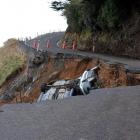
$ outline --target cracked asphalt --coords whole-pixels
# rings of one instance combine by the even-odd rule
[[[123,57],[111,56],[112,55],[102,54],[97,53],[82,51],[74,51],[70,49],[64,49],[60,48],[57,46],[57,42],[54,41],[53,44],[54,45],[50,48],[43,47],[43,43],[42,45],[42,49],[45,51],[48,51],[50,53],[55,53],[53,54],[59,53],[68,54],[79,55],[81,56],[93,58],[105,61],[107,63],[115,64],[117,63],[122,64],[124,65],[126,70],[131,72],[134,73],[138,73],[139,75],[140,71],[140,61],[139,59],[135,59]],[[30,50],[31,52],[30,46],[27,46],[23,43],[25,42],[20,42],[20,46],[23,48],[26,48],[28,53],[29,53]],[[52,41],[54,39],[53,37]]]
[[[84,96],[78,96],[69,98],[62,100],[53,101],[49,101],[37,104],[38,103],[30,104],[23,104],[5,105],[0,108],[0,139],[3,140],[139,140],[140,138],[140,86],[135,86],[133,87],[122,87],[110,89],[100,89],[91,91],[91,94]]]

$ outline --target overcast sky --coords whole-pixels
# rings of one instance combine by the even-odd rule
[[[0,0],[0,46],[3,44],[1,43],[5,41],[9,38],[16,38],[27,37],[32,36],[33,37],[37,35],[38,34],[36,33],[41,34],[54,31],[63,31],[65,30],[67,26],[66,21],[61,15],[61,14],[56,12],[49,8],[51,0]]]

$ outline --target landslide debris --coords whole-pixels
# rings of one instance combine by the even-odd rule
[[[65,57],[58,58],[53,55],[50,55],[46,52],[39,52],[32,58],[31,58],[23,73],[15,83],[17,84],[12,84],[14,88],[12,90],[8,90],[8,92],[3,93],[3,101],[5,99],[7,100],[6,101],[13,103],[24,102],[36,102],[40,94],[40,87],[42,83],[50,83],[59,80],[72,80],[77,78],[82,75],[83,72],[87,69],[93,68],[95,66],[99,65],[98,74],[99,79],[100,87],[104,88],[109,87],[107,88],[113,87],[133,85],[139,85],[140,83],[140,74],[132,73],[127,71],[123,65],[115,63],[106,62],[102,60],[100,61],[96,59],[93,59],[85,57],[81,57],[75,58],[77,57],[70,58],[70,56],[65,54]],[[35,61],[39,59],[37,58],[42,58],[38,61]],[[9,97],[7,99],[4,97]],[[7,95],[6,93],[8,93],[8,96]]]
[[[72,80],[77,78],[81,76],[85,70],[90,69],[98,65],[99,65],[98,74],[99,81],[101,89],[102,88],[104,88],[109,87],[107,88],[113,87],[133,85],[139,85],[140,83],[140,75],[139,73],[135,73],[135,71],[126,69],[124,65],[116,63],[107,62],[102,60],[94,59],[96,58],[91,58],[69,54],[66,53],[65,55],[60,53],[56,54],[50,53],[43,51],[38,51],[38,52],[34,50],[31,54],[33,55],[27,55],[27,61],[26,66],[16,71],[15,76],[11,76],[7,82],[1,89],[1,102],[4,103],[32,102],[36,102],[40,94],[40,87],[42,83],[51,83],[58,80]]]

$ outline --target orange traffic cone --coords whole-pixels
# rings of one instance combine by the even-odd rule
[[[37,42],[37,48],[36,46],[37,50],[38,51],[39,51],[40,43],[40,41]]]
[[[51,48],[50,40],[48,40],[47,43],[47,48]]]
[[[37,47],[37,41],[35,39],[32,46],[32,48],[36,49]]]
[[[67,47],[66,42],[64,40],[62,47],[64,49],[68,48]]]
[[[72,50],[76,50],[77,49],[77,45],[76,41],[74,41],[72,46]]]

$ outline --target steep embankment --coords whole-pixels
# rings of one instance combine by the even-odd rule
[[[18,41],[14,39],[10,39],[6,42],[5,42],[4,46],[1,48],[0,49],[0,85],[1,87],[3,83],[7,80],[13,77],[18,74],[18,70],[22,69],[25,63],[25,57],[23,53],[21,52],[20,51],[18,47]]]
[[[1,84],[0,93],[0,102],[6,101],[6,102],[10,100],[11,101],[20,91],[25,92],[32,84],[32,80],[34,80],[36,76],[37,77],[36,73],[32,73],[35,74],[34,79],[31,79],[34,77],[28,77],[28,64],[32,58],[37,52],[31,47],[34,41],[39,41],[40,43],[40,49],[42,49],[42,47],[46,49],[47,41],[50,40],[52,46],[56,45],[58,41],[62,37],[64,33],[62,32],[55,32],[53,33],[49,33],[42,35],[37,38],[30,40],[26,39],[26,41],[18,41],[14,39],[10,39],[6,42],[5,43],[3,48],[1,48],[0,52],[0,56],[1,60],[0,65],[1,70],[0,71],[0,86]],[[38,65],[32,68],[35,69],[32,71],[39,71]],[[24,45],[21,44],[23,43]],[[25,60],[27,59],[28,61]]]
[[[16,96],[16,97],[12,102],[16,103],[17,101],[20,102],[35,102],[39,96],[40,94],[40,85],[45,82],[46,83],[50,83],[53,81],[64,79],[75,79],[82,75],[83,72],[87,69],[92,68],[95,66],[99,65],[98,75],[100,87],[102,88],[109,87],[107,88],[122,86],[135,85],[139,85],[140,83],[140,74],[133,73],[131,72],[127,72],[124,66],[124,65],[114,63],[110,63],[100,60],[89,58],[84,57],[78,58],[69,58],[65,59],[61,58],[55,58],[50,56],[48,57],[47,55],[46,61],[44,61],[38,68],[38,65],[30,67],[29,68],[28,72],[28,77],[32,77],[34,80],[30,82],[28,88],[26,91],[22,89],[21,91],[21,95]]]

